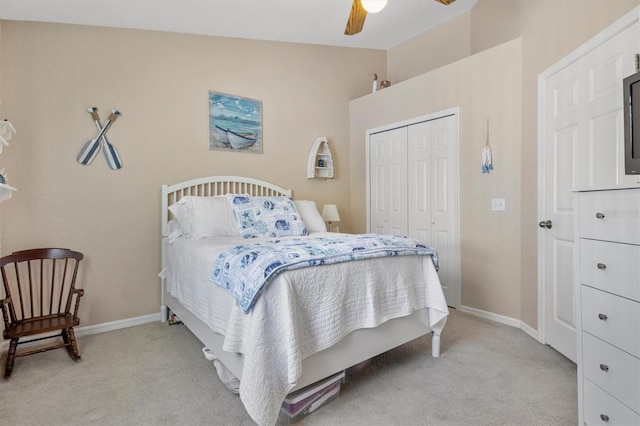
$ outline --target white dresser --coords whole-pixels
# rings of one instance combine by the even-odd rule
[[[579,424],[628,425],[640,425],[640,186],[576,192],[576,233],[578,245],[576,252],[575,273],[577,287],[576,298]]]

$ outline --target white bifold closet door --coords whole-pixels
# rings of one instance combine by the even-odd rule
[[[459,273],[458,212],[457,155],[458,137],[457,115],[449,115],[369,134],[369,221],[368,228],[371,233],[404,235],[424,241],[438,250],[440,263],[439,274],[449,306],[457,306],[459,297]]]

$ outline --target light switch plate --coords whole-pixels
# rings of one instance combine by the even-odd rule
[[[492,201],[492,211],[505,211],[506,209],[506,202],[504,198],[493,198]]]

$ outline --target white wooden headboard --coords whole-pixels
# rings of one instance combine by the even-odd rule
[[[186,181],[170,185],[162,185],[162,208],[161,212],[162,224],[162,235],[166,235],[166,229],[169,218],[168,206],[174,203],[184,196],[212,196],[228,194],[248,194],[254,196],[286,196],[291,197],[292,191],[276,185],[263,181],[251,178],[236,176],[211,176]]]

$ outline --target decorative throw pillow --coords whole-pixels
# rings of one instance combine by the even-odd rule
[[[287,197],[270,196],[264,197],[254,197],[246,195],[228,195],[232,208],[238,232],[245,238],[295,236],[303,236],[308,234],[306,227],[294,204],[293,200]]]

